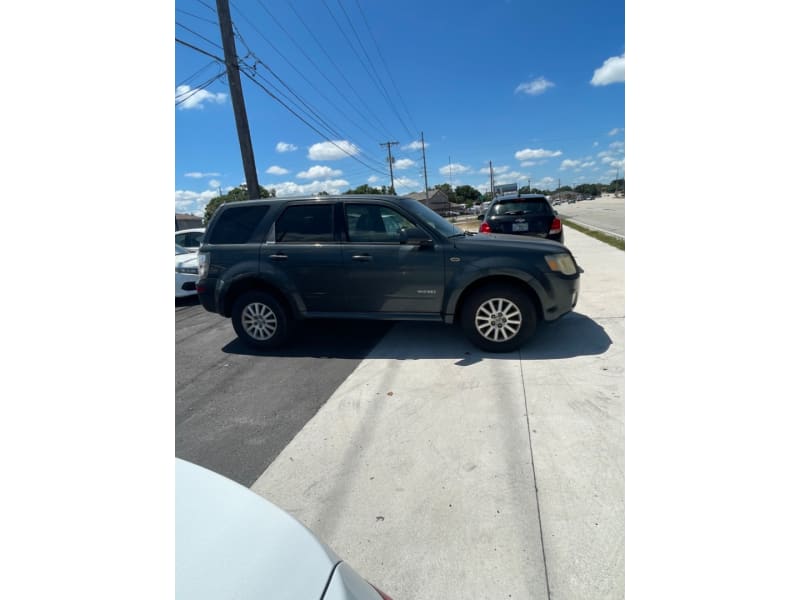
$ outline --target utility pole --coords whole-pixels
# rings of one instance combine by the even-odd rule
[[[489,161],[490,173],[490,199],[494,199],[494,185],[493,172],[492,161]]]
[[[452,167],[450,155],[449,157],[448,155],[449,173],[450,185],[451,191],[452,189]]]
[[[232,103],[238,135],[249,199],[258,199],[260,194],[251,139],[242,90],[235,44],[228,0],[216,0],[218,15]]]
[[[397,141],[391,142],[393,141],[388,141],[385,143],[380,143],[381,146],[387,146],[388,154],[388,161],[390,170],[390,174],[391,184],[390,191],[395,194],[394,186],[393,173],[393,159],[391,153],[391,145],[397,145],[398,143]]]
[[[428,186],[427,171],[426,160],[425,147],[424,136],[424,132],[421,132],[422,149],[423,157],[424,172],[425,190],[426,200],[429,200]]]

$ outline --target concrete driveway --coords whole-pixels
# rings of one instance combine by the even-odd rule
[[[624,591],[624,252],[570,229],[567,244],[585,270],[577,311],[555,323],[541,326],[532,340],[518,352],[505,355],[484,354],[467,343],[456,327],[405,322],[394,326],[251,487],[295,516],[367,578],[396,598],[541,598],[579,600],[620,599]]]

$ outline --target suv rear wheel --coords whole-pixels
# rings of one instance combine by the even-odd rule
[[[265,349],[278,347],[285,342],[288,337],[291,323],[281,303],[273,296],[266,292],[252,291],[244,294],[238,298],[234,304],[232,314],[232,322],[235,332],[244,342],[253,347]]]
[[[534,332],[537,319],[535,309],[531,300],[526,294],[510,285],[490,285],[472,292],[463,305],[461,316],[461,325],[465,334],[472,343],[484,350],[491,352],[508,352],[518,349]]]

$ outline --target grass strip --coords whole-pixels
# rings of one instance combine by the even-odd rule
[[[588,228],[573,222],[568,219],[561,217],[559,217],[564,224],[600,241],[604,242],[623,251],[625,250],[625,242],[624,238],[621,238],[594,230]]]

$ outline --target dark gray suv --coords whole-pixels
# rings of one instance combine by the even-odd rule
[[[252,347],[275,348],[287,340],[296,319],[331,318],[435,321],[460,324],[468,338],[479,348],[497,353],[517,349],[534,331],[538,321],[552,321],[571,311],[578,299],[580,270],[568,248],[557,242],[511,235],[478,235],[461,230],[414,199],[394,196],[355,195],[255,200],[221,205],[210,221],[199,254],[200,278],[196,285],[200,301],[207,310],[231,318],[237,335]]]

